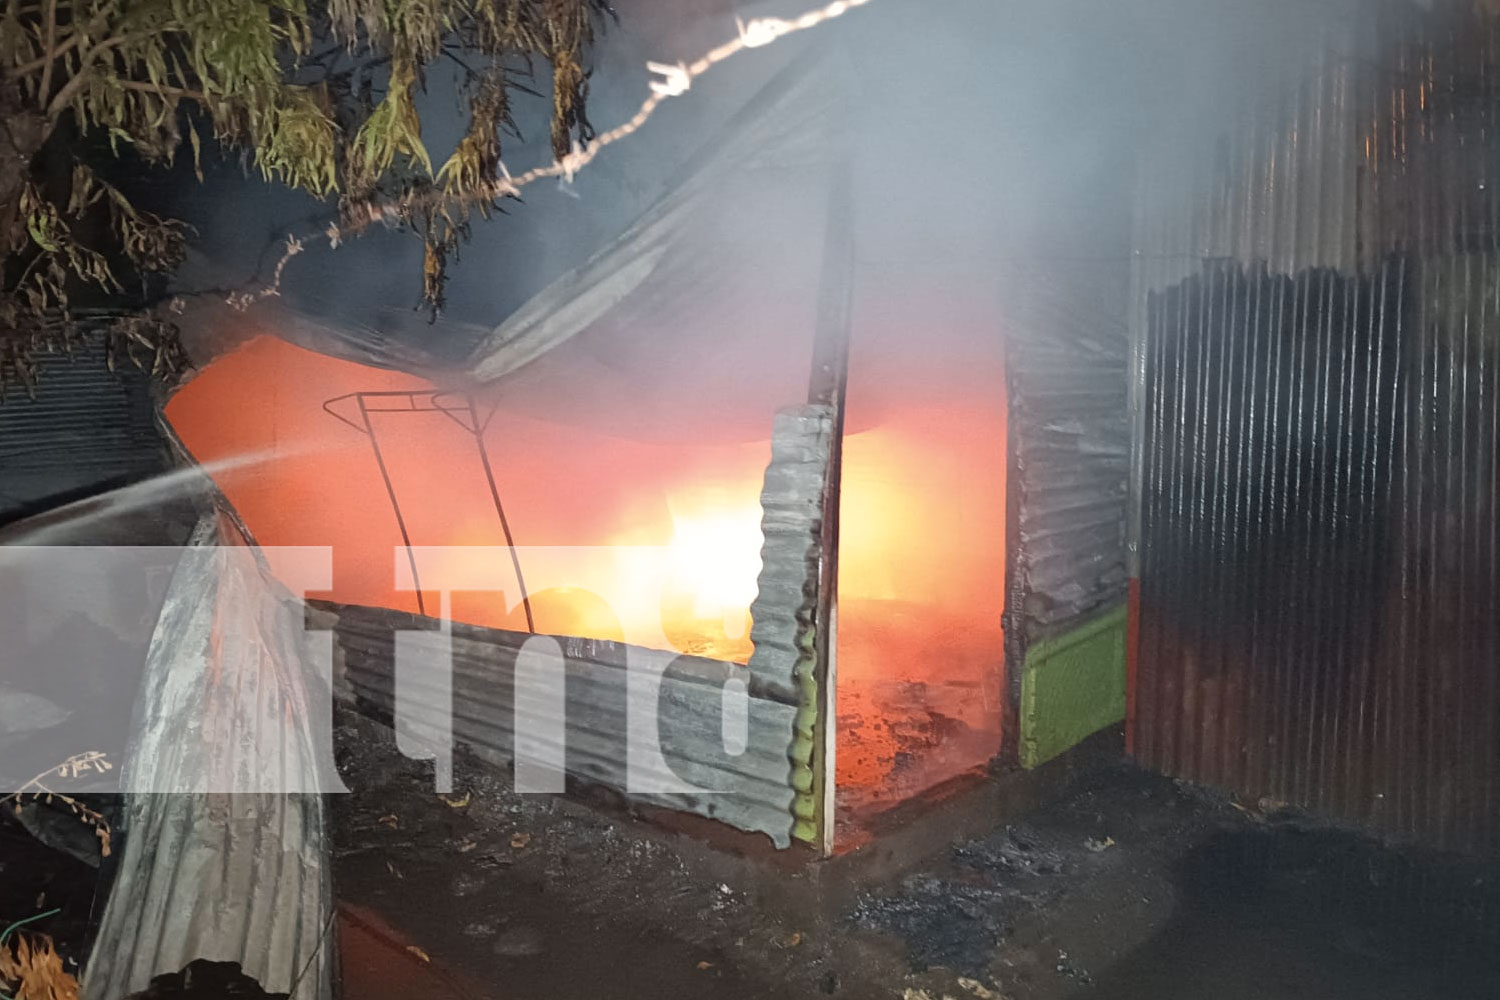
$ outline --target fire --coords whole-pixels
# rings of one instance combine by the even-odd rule
[[[679,652],[744,663],[752,652],[750,606],[757,593],[762,538],[757,494],[719,488],[672,496],[667,499],[672,523],[670,540],[663,544],[644,543],[635,535],[623,536],[603,551],[609,557],[588,572],[589,586],[555,588],[533,597],[540,631],[663,646]],[[660,592],[660,603],[631,600],[632,595]]]
[[[649,442],[606,436],[593,426],[571,426],[500,411],[491,418],[484,441],[514,540],[537,632],[646,644],[741,663],[750,657],[749,608],[757,592],[761,543],[759,496],[770,449],[768,440],[713,443]],[[383,476],[369,436],[332,418],[322,404],[348,392],[426,390],[432,386],[412,376],[366,368],[263,337],[217,360],[173,398],[167,413],[193,455],[208,465],[261,544],[331,546],[335,575],[326,599],[418,611],[406,566],[391,493],[399,505],[412,546],[447,548],[447,554],[422,556],[431,563],[421,579],[466,578],[512,563],[474,438],[443,413],[381,412],[372,420],[386,468]],[[449,603],[454,620],[516,631],[527,629],[519,580],[499,595],[455,590]],[[437,592],[423,586],[429,614],[442,607]],[[243,455],[264,457],[250,468],[224,464]],[[546,570],[555,558],[570,566],[564,580]]]
[[[682,652],[741,662],[747,661],[753,648],[749,640],[750,606],[756,595],[761,562],[762,537],[757,483],[747,483],[738,488],[699,488],[670,495],[667,502],[672,524],[672,537],[663,552],[662,578],[667,581],[661,609],[663,631],[674,648]]]
[[[863,289],[852,342],[841,482],[836,674],[836,838],[841,849],[859,845],[883,810],[965,773],[977,774],[1000,748],[1004,681],[1003,613],[1005,605],[1008,411],[1002,337],[995,302],[976,298],[961,276],[940,279],[925,274],[920,281],[873,281]],[[953,282],[944,295],[940,280]]]
[[[671,566],[669,576],[675,586],[690,591],[694,596],[693,613],[696,618],[723,617],[727,630],[743,632],[750,605],[755,596],[761,561],[762,538],[759,505],[705,506],[672,504],[673,536],[670,546]],[[730,638],[740,637],[731,631]]]

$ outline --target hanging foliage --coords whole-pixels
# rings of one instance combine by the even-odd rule
[[[239,151],[267,180],[337,200],[345,218],[369,219],[372,204],[433,204],[413,194],[441,191],[438,207],[399,213],[427,244],[421,297],[433,310],[442,306],[447,260],[467,234],[472,211],[488,216],[501,172],[501,136],[513,131],[508,94],[527,83],[538,59],[551,67],[553,88],[552,148],[558,159],[593,138],[586,114],[587,54],[609,6],[600,0],[0,0],[0,385],[0,394],[17,384],[34,391],[38,358],[70,347],[80,337],[69,295],[87,286],[110,296],[148,275],[170,271],[181,261],[190,232],[182,224],[146,212],[94,172],[79,152],[94,135],[159,167],[187,154],[197,168],[205,138]],[[424,143],[417,101],[428,68],[441,59],[460,67],[470,115],[465,133],[451,154],[437,161]],[[168,314],[136,311],[108,336],[129,346],[129,358],[159,373],[180,368],[182,355]],[[69,182],[58,177],[57,163],[72,162]]]

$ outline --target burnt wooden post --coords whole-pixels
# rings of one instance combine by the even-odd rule
[[[815,672],[820,698],[818,715],[821,723],[813,772],[822,784],[817,786],[818,820],[824,854],[833,852],[836,747],[837,607],[842,453],[852,320],[854,267],[853,166],[847,159],[834,169],[829,204],[808,403],[831,410],[831,431],[828,443],[828,463],[820,501],[820,528],[815,627]]]

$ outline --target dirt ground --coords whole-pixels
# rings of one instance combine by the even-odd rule
[[[401,758],[388,729],[345,715],[337,728],[339,761],[351,793],[331,799],[343,995],[350,1000],[562,1000],[712,996],[720,999],[842,996],[912,1000],[1425,1000],[1493,1000],[1500,975],[1500,866],[1389,846],[1288,813],[1265,816],[1210,793],[1117,763],[1088,771],[1039,809],[975,840],[936,845],[931,859],[902,874],[875,879],[858,862],[788,867],[726,851],[609,809],[509,791],[509,775],[461,755],[450,796],[433,792],[430,765]],[[0,917],[10,920],[60,907],[34,928],[54,935],[70,969],[83,960],[88,928],[102,904],[97,870],[35,841],[12,819],[0,818]]]
[[[471,760],[456,761],[454,794],[433,793],[429,766],[399,758],[385,729],[346,719],[340,728],[340,760],[352,793],[334,800],[337,890],[343,903],[345,996],[367,998],[426,995],[505,1000],[680,996],[964,998],[1130,1000],[1346,1000],[1491,998],[1500,964],[1500,874],[1494,866],[1400,851],[1287,814],[1266,817],[1200,790],[1120,764],[1086,774],[1049,804],[977,841],[948,845],[917,869],[883,884],[861,884],[857,865],[788,871],[572,802],[509,793],[509,776]]]

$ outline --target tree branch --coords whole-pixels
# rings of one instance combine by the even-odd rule
[[[45,100],[50,88],[53,69],[56,59],[56,26],[57,0],[47,0],[45,42],[44,51],[49,53],[44,66],[38,93],[40,99]]]
[[[98,54],[117,47],[129,41],[134,40],[134,36],[121,35],[105,40],[82,52],[79,65],[73,76],[47,105],[46,114],[49,119],[57,118],[88,80],[90,65]]]
[[[124,34],[109,38],[90,48],[83,48],[79,43],[84,33],[75,31],[69,41],[55,51],[47,60],[44,74],[50,74],[53,59],[64,54],[72,48],[79,47],[78,64],[71,78],[49,102],[45,89],[38,91],[38,100],[46,103],[46,115],[50,120],[57,117],[87,80],[86,72],[95,56],[132,40],[137,36]],[[98,9],[89,21],[87,29],[90,34],[103,27],[118,6],[120,0],[111,0]]]
[[[40,57],[7,71],[6,76],[13,79],[24,77],[40,69],[44,69],[57,59],[64,55],[79,43],[81,37],[77,34],[72,34],[67,39],[48,54]]]
[[[76,26],[62,43],[49,43],[45,54],[31,61],[8,70],[3,74],[6,78],[17,79],[24,77],[40,69],[47,70],[57,60],[79,45],[85,33],[77,30]],[[90,19],[87,26],[87,32],[92,33],[113,13],[118,4],[118,0],[113,0],[98,9]],[[55,12],[58,6],[58,0],[47,0],[50,10]],[[38,92],[40,101],[46,101],[46,90],[42,89]]]
[[[128,90],[156,94],[163,97],[172,97],[193,100],[201,104],[208,104],[208,94],[198,90],[156,84],[147,82],[128,80],[116,81],[121,88]]]

